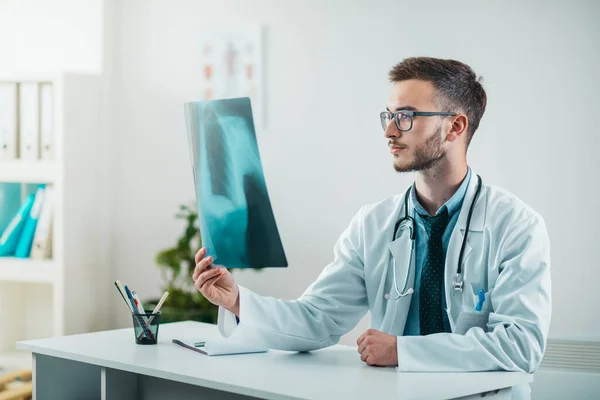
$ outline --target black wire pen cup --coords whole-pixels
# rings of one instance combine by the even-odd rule
[[[132,315],[136,344],[147,345],[151,345],[157,343],[160,320],[160,310],[156,313],[132,313]]]

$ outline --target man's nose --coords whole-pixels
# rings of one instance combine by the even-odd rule
[[[384,132],[384,137],[388,138],[397,138],[401,136],[401,131],[398,130],[396,126],[394,121],[391,121],[387,126],[387,127]]]

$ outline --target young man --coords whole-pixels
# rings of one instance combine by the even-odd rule
[[[372,327],[356,340],[361,360],[370,365],[395,366],[402,371],[474,371],[499,370],[535,372],[544,354],[551,316],[550,251],[547,231],[542,217],[509,192],[486,183],[466,164],[467,149],[485,111],[486,94],[471,67],[457,61],[428,58],[407,58],[391,69],[390,78],[394,85],[385,111],[380,116],[393,159],[394,168],[399,172],[416,171],[415,183],[403,193],[361,208],[335,246],[334,259],[298,300],[283,300],[261,296],[237,285],[226,268],[211,268],[212,260],[202,248],[196,253],[195,286],[208,299],[219,307],[219,328],[225,337],[244,327],[272,349],[307,351],[333,345],[370,310]],[[529,398],[528,386],[513,391],[513,398]]]

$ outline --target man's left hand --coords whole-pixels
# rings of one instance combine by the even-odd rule
[[[397,337],[382,332],[374,329],[369,329],[357,339],[358,351],[361,356],[361,360],[369,365],[384,366],[398,366],[397,341]]]

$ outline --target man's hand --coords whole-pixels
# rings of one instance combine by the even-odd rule
[[[215,305],[223,307],[232,312],[239,317],[239,289],[232,276],[226,268],[222,266],[214,266],[212,257],[206,257],[206,248],[201,248],[195,255],[196,266],[193,272],[192,278],[194,281],[195,288],[199,290],[205,298]]]
[[[380,331],[373,329],[369,329],[357,339],[358,351],[361,356],[361,360],[372,366],[398,366],[397,341],[397,337],[389,335]]]

